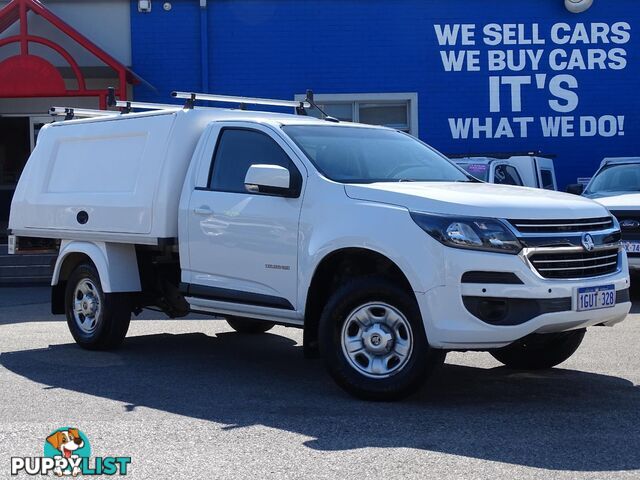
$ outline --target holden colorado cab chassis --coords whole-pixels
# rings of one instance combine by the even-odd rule
[[[355,396],[371,399],[395,399],[414,392],[450,350],[486,350],[508,367],[527,369],[550,368],[565,360],[579,347],[587,327],[620,323],[630,311],[628,261],[620,246],[620,226],[605,208],[588,199],[557,192],[481,183],[415,137],[391,129],[302,116],[230,109],[193,107],[196,100],[230,100],[221,97],[178,93],[174,95],[188,100],[184,107],[136,105],[147,111],[132,113],[128,102],[125,111],[46,125],[19,181],[12,205],[10,223],[10,252],[21,253],[52,247],[58,254],[52,281],[52,312],[65,315],[77,344],[90,349],[114,348],[124,340],[131,316],[147,306],[159,308],[174,318],[196,311],[224,317],[237,332],[263,333],[276,324],[304,328],[305,354],[320,354],[336,382]],[[270,102],[303,110],[313,103],[311,98],[304,102]],[[270,103],[260,99],[239,99],[239,103]]]

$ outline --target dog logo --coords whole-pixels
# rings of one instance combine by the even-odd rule
[[[46,457],[57,459],[63,458],[69,460],[67,463],[67,468],[63,470],[60,466],[55,468],[54,472],[57,476],[70,475],[75,477],[81,473],[80,464],[80,459],[90,457],[91,451],[88,440],[85,435],[76,428],[61,428],[51,433],[46,439],[44,452]]]
[[[50,475],[52,473],[58,477],[67,476],[74,477],[127,475],[131,460],[130,456],[111,456],[91,457],[91,449],[88,439],[84,433],[77,428],[65,427],[51,432],[46,438],[44,444],[44,455],[40,457],[11,457],[11,475],[14,476],[23,473],[34,476]]]
[[[593,251],[595,247],[595,243],[592,236],[589,234],[584,234],[582,237],[582,244],[585,250],[589,252]]]

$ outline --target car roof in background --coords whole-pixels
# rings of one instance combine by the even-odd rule
[[[629,164],[640,163],[640,157],[609,157],[603,159],[600,166],[601,168],[607,165],[620,164]]]

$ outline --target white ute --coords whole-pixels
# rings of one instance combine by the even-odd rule
[[[353,395],[369,399],[396,399],[416,391],[450,350],[486,350],[507,366],[520,369],[549,369],[570,357],[582,341],[587,326],[618,324],[630,310],[628,265],[617,222],[604,207],[586,198],[551,191],[482,183],[415,138],[391,129],[292,115],[219,108],[192,108],[195,100],[221,100],[307,107],[312,103],[237,98],[175,93],[188,101],[185,106],[64,121],[45,126],[17,186],[10,215],[10,251],[23,254],[48,248],[58,251],[52,282],[52,312],[65,315],[76,342],[86,349],[114,348],[124,340],[132,313],[147,307],[160,308],[173,318],[197,311],[225,317],[236,331],[247,333],[265,332],[275,324],[304,328],[305,355],[321,354],[335,381]]]

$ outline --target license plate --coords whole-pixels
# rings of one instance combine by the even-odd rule
[[[624,249],[627,253],[640,253],[640,242],[636,242],[625,241],[621,242],[621,243]]]
[[[616,303],[616,293],[614,285],[606,285],[602,286],[579,288],[577,292],[577,311],[586,311],[614,307]]]

